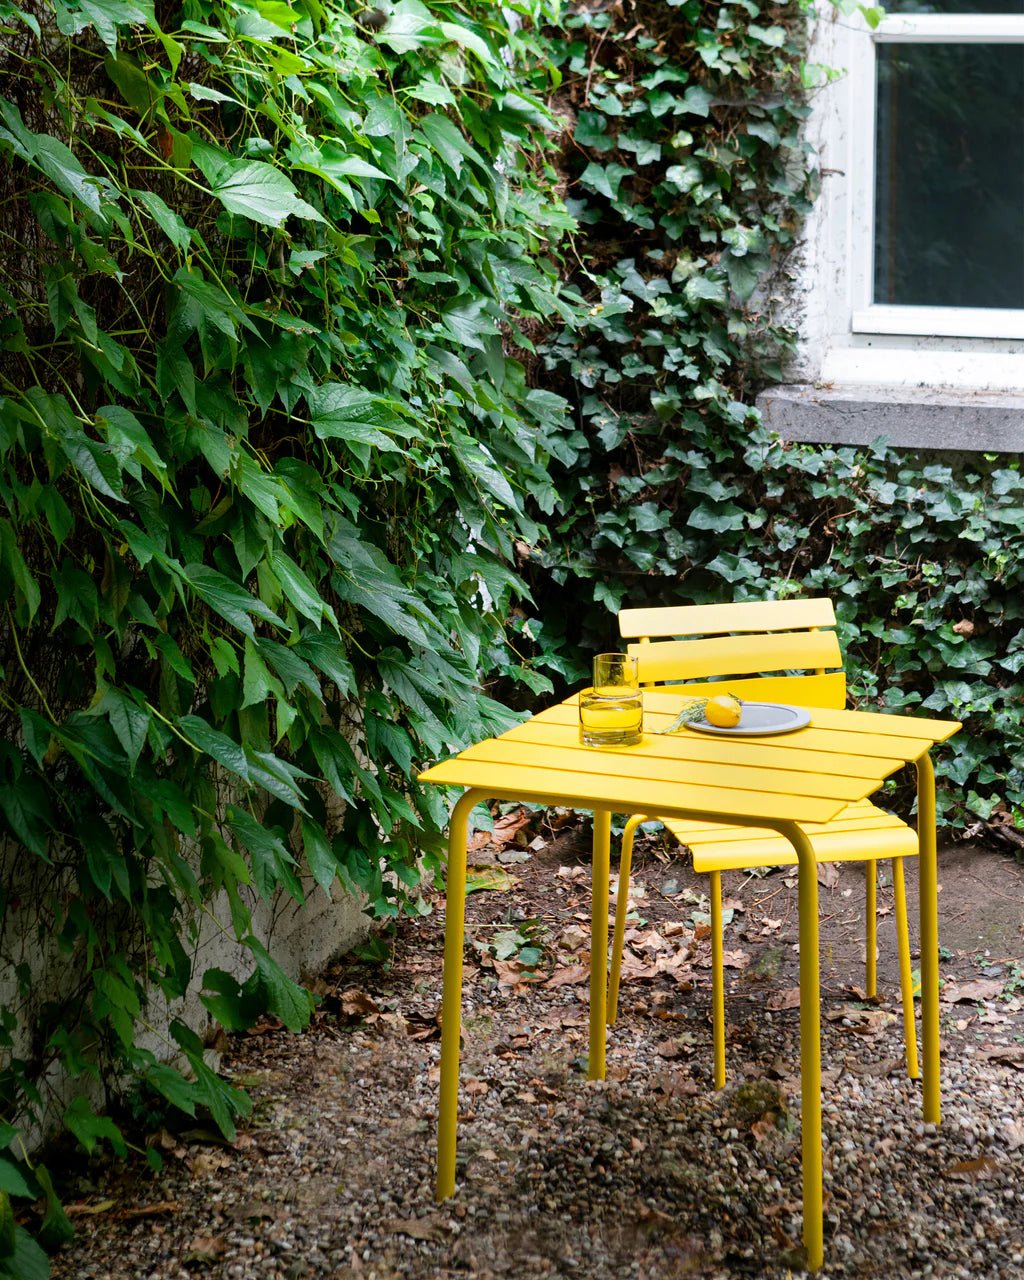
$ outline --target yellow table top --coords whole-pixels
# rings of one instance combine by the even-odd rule
[[[730,820],[828,822],[848,804],[872,794],[885,778],[961,728],[956,721],[810,707],[811,721],[807,727],[786,734],[761,737],[719,737],[687,730],[670,735],[663,733],[679,711],[685,696],[664,690],[644,690],[644,738],[633,746],[595,748],[579,744],[576,696],[495,738],[488,739],[419,775],[422,782],[479,789],[489,797],[564,804],[584,809]]]

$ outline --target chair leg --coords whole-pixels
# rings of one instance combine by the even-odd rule
[[[710,877],[710,903],[712,958],[712,1006],[714,1061],[714,1082],[716,1090],[723,1088],[726,1081],[723,940],[721,877],[719,872],[711,872]]]
[[[607,1023],[612,1026],[616,1020],[626,917],[628,905],[628,890],[635,830],[646,819],[646,815],[634,815],[627,821],[622,838],[620,852],[614,929],[607,1004]],[[597,957],[592,948],[592,964],[597,963]]]
[[[865,990],[867,997],[874,997],[877,992],[877,920],[876,861],[870,860],[865,863],[866,902],[865,909],[866,935],[866,959]]]
[[[897,935],[906,1059],[908,1077],[912,1079],[920,1078],[917,1048],[913,987],[907,918],[903,858],[892,858],[894,893],[894,911]]]

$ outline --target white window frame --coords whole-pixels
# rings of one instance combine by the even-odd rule
[[[854,334],[960,338],[964,339],[1024,339],[1024,309],[915,306],[877,304],[873,302],[874,272],[875,167],[877,47],[884,43],[1003,43],[1024,44],[1024,15],[948,14],[900,14],[886,17],[871,34],[863,54],[855,59],[850,69],[853,98],[860,108],[852,132],[853,183],[851,192],[850,257],[851,330]]]
[[[1006,311],[984,308],[972,327],[972,308],[953,308],[955,316],[932,314],[947,308],[920,307],[919,324],[911,325],[909,315],[892,315],[886,329],[882,308],[872,306],[874,191],[874,133],[876,122],[876,53],[879,41],[905,39],[912,27],[923,38],[926,18],[933,38],[1024,40],[1024,16],[892,14],[873,32],[859,13],[840,14],[830,0],[816,0],[808,61],[832,72],[812,96],[806,136],[819,157],[820,195],[811,208],[798,255],[788,264],[784,314],[799,335],[786,381],[820,388],[883,387],[893,393],[983,394],[1024,395],[1024,335],[990,333],[1008,328]]]

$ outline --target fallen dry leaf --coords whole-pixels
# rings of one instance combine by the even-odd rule
[[[826,862],[818,863],[817,870],[817,876],[819,884],[826,889],[833,889],[839,880],[839,872],[835,864]]]
[[[974,1180],[991,1176],[999,1170],[999,1163],[993,1157],[983,1156],[974,1159],[958,1162],[948,1167],[944,1172],[947,1177],[957,1180],[967,1181]]]
[[[354,1020],[380,1014],[380,1008],[374,1000],[366,993],[356,988],[349,988],[340,995],[339,1000],[340,1011],[350,1019]]]
[[[767,1112],[762,1118],[754,1122],[751,1126],[751,1132],[756,1141],[760,1143],[778,1131],[778,1115],[773,1112]]]
[[[891,1023],[896,1022],[896,1017],[893,1013],[879,1009],[861,1008],[845,1005],[825,1013],[826,1020],[833,1022],[850,1023],[850,1029],[862,1034],[875,1034]]]
[[[589,881],[590,876],[590,872],[587,867],[579,866],[560,866],[556,874],[559,879],[566,880],[572,883],[578,883],[582,881]]]
[[[977,1002],[995,998],[1002,993],[1004,983],[997,979],[979,979],[961,984],[951,981],[944,984],[941,991],[941,1000],[947,1003],[970,1002]]]
[[[439,1223],[426,1219],[393,1219],[383,1224],[386,1230],[393,1233],[405,1235],[412,1239],[430,1242],[438,1242],[444,1240],[447,1234],[446,1228]]]
[[[796,986],[776,993],[768,997],[766,1004],[767,1009],[773,1011],[796,1009],[800,1007],[800,987]]]
[[[866,1062],[857,1062],[848,1058],[844,1063],[845,1069],[855,1076],[865,1077],[885,1078],[894,1073],[902,1074],[903,1064],[903,1058],[892,1058],[880,1061]]]
[[[1024,1071],[1024,1045],[997,1045],[987,1044],[980,1047],[980,1052],[986,1059]]]
[[[647,980],[655,978],[661,971],[658,961],[646,963],[627,950],[623,955],[621,967],[621,980],[630,982]]]
[[[465,890],[467,894],[486,891],[501,892],[506,892],[519,882],[517,878],[499,866],[469,866],[466,871]]]
[[[162,1216],[177,1213],[181,1207],[179,1202],[175,1200],[166,1200],[138,1206],[130,1206],[118,1211],[114,1216],[123,1220],[129,1220],[146,1217]]]
[[[859,1002],[877,1005],[882,1002],[882,997],[877,994],[873,996],[868,996],[864,989],[855,984],[851,984],[845,988],[845,991],[851,995]]]
[[[582,925],[574,923],[563,930],[557,941],[557,946],[561,949],[572,951],[577,951],[584,947],[589,945],[590,937],[590,930]]]
[[[186,1248],[185,1263],[198,1262],[205,1263],[217,1261],[223,1254],[226,1248],[226,1242],[223,1237],[197,1235]]]
[[[692,1053],[692,1047],[678,1039],[669,1039],[656,1044],[653,1051],[660,1057],[667,1060],[672,1060],[682,1056],[689,1057]]]
[[[678,1071],[667,1071],[656,1076],[652,1082],[654,1089],[669,1098],[695,1096],[698,1092],[698,1085],[694,1080]]]
[[[525,990],[526,985],[543,981],[543,975],[537,973],[535,969],[526,966],[519,960],[503,960],[493,959],[493,968],[498,977],[499,986],[510,988],[515,991]]]
[[[187,1165],[193,1177],[203,1177],[230,1166],[232,1162],[230,1157],[219,1150],[200,1150],[188,1158]]]
[[[507,844],[513,842],[524,828],[529,825],[532,815],[522,807],[498,818],[495,822],[491,836],[495,843]],[[525,836],[523,841],[525,845]]]
[[[112,1199],[105,1199],[94,1203],[78,1202],[64,1205],[64,1211],[68,1217],[81,1216],[93,1216],[105,1213],[116,1205],[116,1201]]]
[[[587,981],[590,975],[590,969],[589,965],[576,964],[555,969],[547,979],[545,985],[549,987],[555,987],[578,984]]]
[[[406,1034],[411,1040],[424,1041],[440,1038],[440,1012],[438,1011],[432,1015],[410,1012],[406,1018]]]
[[[630,930],[630,945],[636,949],[655,951],[661,951],[670,947],[671,943],[656,929],[652,928],[645,931],[635,930]]]

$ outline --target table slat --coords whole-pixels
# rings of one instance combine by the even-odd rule
[[[609,775],[629,780],[721,787],[725,781],[730,789],[759,792],[782,792],[793,795],[814,796],[851,802],[860,799],[883,780],[884,774],[867,779],[830,773],[815,773],[776,766],[766,768],[750,765],[725,771],[720,764],[698,760],[660,759],[653,755],[617,748],[613,754],[603,749],[578,745],[562,746],[546,743],[511,741],[508,736],[485,741],[461,753],[460,759],[492,763],[496,766],[515,765],[554,771],[567,771],[600,776],[598,788]]]
[[[845,807],[846,801],[721,787],[651,781],[643,778],[604,777],[590,773],[546,769],[500,762],[469,760],[464,753],[419,775],[420,782],[476,788],[492,798],[506,797],[549,804],[564,804],[588,809],[601,808],[614,812],[647,813],[657,816],[687,816],[717,820],[748,818],[752,819],[827,822]]]
[[[691,732],[668,735],[645,731],[642,742],[628,749],[628,754],[678,762],[699,761],[727,766],[737,765],[795,770],[811,773],[843,773],[852,777],[883,779],[906,763],[904,754],[898,750],[889,755],[855,755],[784,744],[776,738],[752,739],[729,739]],[[583,751],[593,750],[579,743],[578,722],[568,721],[559,723],[535,717],[502,735],[502,740],[566,747],[576,746]]]

